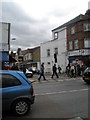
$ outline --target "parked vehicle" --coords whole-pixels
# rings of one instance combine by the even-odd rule
[[[0,70],[0,78],[3,78],[1,79],[2,81],[2,88],[0,88],[0,93],[2,93],[2,109],[3,111],[10,110],[14,113],[19,116],[22,116],[26,114],[30,109],[32,103],[33,105],[34,101],[35,98],[32,84],[28,79],[23,72],[17,71],[6,71]]]
[[[90,83],[90,67],[87,67],[84,72],[83,77],[83,79],[86,83]]]
[[[39,74],[39,70],[37,69],[35,68],[37,67],[32,67],[28,68],[28,70],[33,72],[33,74],[36,74],[34,73]]]
[[[27,68],[26,70],[26,77],[29,77],[27,78],[31,77],[30,78],[33,77],[33,72],[28,70]]]

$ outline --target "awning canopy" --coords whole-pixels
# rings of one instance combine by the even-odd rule
[[[7,52],[0,52],[0,61],[4,62],[8,62],[9,60]]]

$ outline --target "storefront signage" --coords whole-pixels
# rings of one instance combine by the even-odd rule
[[[79,50],[68,52],[68,56],[76,56],[83,55],[81,56],[90,55],[90,50],[81,49],[83,50]]]

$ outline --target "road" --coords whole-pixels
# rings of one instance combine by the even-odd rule
[[[64,79],[58,78],[60,79],[53,79],[55,80],[46,79],[49,81],[43,81],[42,79],[41,83],[37,82],[33,83],[34,90],[35,96],[35,102],[33,106],[32,105],[32,110],[27,115],[22,117],[23,118],[57,118],[66,118],[66,120],[74,119],[76,120],[76,117],[79,120],[83,120],[84,118],[88,118],[88,93],[89,85],[86,84],[81,78],[77,78],[73,79],[74,78],[68,79]],[[8,118],[12,117],[12,115],[9,114],[4,117]],[[36,80],[33,78],[32,78],[32,79]]]

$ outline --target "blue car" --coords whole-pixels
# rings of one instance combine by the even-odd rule
[[[24,115],[30,110],[31,104],[35,103],[34,102],[35,97],[34,94],[33,87],[31,83],[28,79],[24,74],[23,72],[17,71],[7,71],[1,70],[0,73],[0,78],[2,81],[2,87],[0,87],[0,93],[2,93],[2,109],[3,111],[7,110],[11,110],[14,113],[19,116],[23,116]]]

